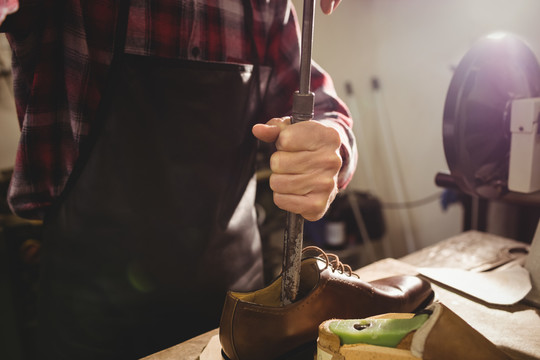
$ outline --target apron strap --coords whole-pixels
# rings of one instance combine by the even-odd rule
[[[128,23],[129,16],[130,0],[121,0],[118,8],[117,19],[114,41],[113,56],[111,66],[112,69],[124,52]]]
[[[257,105],[257,111],[254,113],[258,114],[261,108],[262,104],[262,97],[260,85],[260,62],[256,43],[255,38],[254,27],[253,6],[250,0],[242,0],[244,10],[245,20],[244,22],[246,34],[251,34],[251,41],[250,45],[251,55],[253,63],[254,68],[253,72],[255,81],[254,82],[256,89],[257,99],[256,97]]]

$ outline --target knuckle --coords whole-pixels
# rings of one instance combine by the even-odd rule
[[[329,157],[328,162],[330,167],[334,169],[340,169],[343,161],[340,155],[336,152],[335,152],[330,156]]]
[[[338,131],[335,129],[331,127],[326,127],[325,133],[326,132],[325,136],[327,137],[328,141],[328,143],[334,146],[339,147],[341,144],[341,139]]]
[[[269,180],[269,186],[271,190],[275,192],[276,190],[278,179],[277,181],[276,176],[275,174],[271,174]]]
[[[271,155],[270,160],[270,167],[272,171],[276,172],[279,170],[280,162],[280,158],[281,156],[279,152],[275,152]]]
[[[283,203],[282,202],[282,196],[278,193],[274,192],[273,195],[273,201],[275,205],[279,208],[283,210],[286,210]]]
[[[333,151],[320,152],[319,165],[321,169],[325,169],[330,171],[336,173],[341,169],[343,161],[341,157],[337,152]]]
[[[329,177],[320,177],[318,186],[320,191],[323,193],[328,194],[332,193],[337,187],[336,179],[335,177],[331,177],[327,176]]]
[[[287,149],[291,147],[293,141],[289,131],[283,130],[280,134],[277,142],[276,145],[278,149]]]
[[[326,191],[327,190],[332,190],[336,187],[336,183],[334,177],[328,177],[324,179],[323,185]]]
[[[309,203],[306,206],[305,213],[306,215],[311,217],[316,216],[322,213],[323,213],[326,208],[326,201],[322,198],[317,197],[319,198],[313,200]]]

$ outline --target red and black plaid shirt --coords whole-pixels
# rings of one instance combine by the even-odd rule
[[[112,56],[117,6],[116,0],[22,0],[19,12],[8,17],[0,29],[6,32],[13,51],[13,69],[17,108],[21,129],[21,136],[9,196],[10,206],[19,216],[39,219],[62,191],[78,157],[80,147],[86,139],[93,124]],[[288,0],[252,0],[254,26],[252,35],[245,32],[242,0],[131,0],[125,51],[134,54],[172,58],[244,63],[253,58],[250,47],[254,37],[260,64],[274,68],[264,108],[268,109],[261,122],[291,113],[292,95],[299,83],[299,29],[296,12]],[[339,179],[339,186],[343,187],[351,180],[357,157],[348,109],[337,97],[330,77],[315,64],[311,86],[315,94],[315,118],[339,129],[344,141],[342,152],[344,163]]]

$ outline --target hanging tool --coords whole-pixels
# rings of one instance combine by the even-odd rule
[[[304,0],[301,45],[300,76],[300,82],[299,91],[295,92],[293,99],[293,103],[291,123],[294,124],[303,121],[312,120],[314,111],[314,94],[310,91],[311,77],[311,56],[312,44],[315,0]],[[281,305],[287,305],[291,303],[295,300],[298,293],[300,278],[300,270],[303,236],[303,230],[304,220],[301,215],[287,212],[286,228],[285,228],[282,272]]]

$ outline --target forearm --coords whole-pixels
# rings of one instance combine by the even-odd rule
[[[347,125],[347,121],[338,114],[336,118],[334,114],[330,114],[321,120],[317,120],[325,125],[333,128],[337,130],[340,136],[341,142],[340,153],[342,160],[342,165],[338,175],[338,187],[340,190],[346,188],[352,179],[356,168],[358,156],[357,151],[355,138],[353,133],[351,127]]]
[[[337,130],[340,136],[341,142],[340,154],[342,157],[343,163],[338,178],[338,185],[339,189],[345,188],[352,178],[356,167],[358,157],[355,138],[352,128],[353,124],[353,120],[346,105],[337,95],[331,77],[314,62],[312,73],[312,89],[315,94],[314,119]]]

